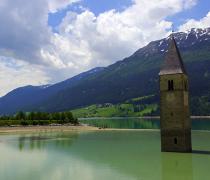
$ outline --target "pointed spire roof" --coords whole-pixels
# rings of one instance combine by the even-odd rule
[[[165,59],[164,63],[160,71],[159,75],[172,74],[178,74],[182,73],[186,74],[186,71],[184,67],[183,61],[181,57],[180,53],[175,40],[173,34],[172,34],[169,41],[169,48],[167,53]]]

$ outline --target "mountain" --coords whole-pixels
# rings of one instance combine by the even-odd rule
[[[78,108],[94,104],[112,103],[113,104],[124,102],[129,99],[150,95],[155,95],[156,98],[153,97],[153,101],[158,102],[158,94],[159,90],[158,79],[158,73],[168,47],[168,37],[160,40],[151,42],[146,46],[136,51],[133,55],[104,68],[97,68],[79,75],[55,85],[36,87],[29,86],[16,89],[0,99],[0,114],[13,113],[19,110],[29,111],[33,110],[40,111],[60,111]],[[192,113],[196,115],[203,114],[201,115],[210,114],[210,32],[210,28],[205,29],[192,29],[187,32],[179,32],[174,34],[175,39],[182,55],[189,77],[190,83],[191,105]]]
[[[15,89],[4,96],[0,98],[0,114],[11,114],[21,110],[26,110],[26,109],[30,110],[31,108],[36,107],[37,104],[40,104],[50,97],[62,90],[68,88],[70,88],[77,85],[78,82],[82,81],[96,73],[99,72],[105,68],[101,67],[98,67],[86,72],[85,72],[66,80],[59,83],[53,85],[33,86],[29,85],[29,86],[22,87]]]

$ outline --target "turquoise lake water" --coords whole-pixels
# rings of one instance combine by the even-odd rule
[[[160,127],[160,120],[158,119],[149,119],[131,118],[92,118],[88,119],[83,119],[79,121],[82,123],[89,124],[89,125],[97,127],[106,128],[111,128],[130,129],[159,129]],[[209,130],[210,132],[210,119],[192,119],[192,129],[195,130]]]
[[[128,130],[116,131],[112,130],[106,131],[79,132],[60,132],[24,134],[0,134],[0,152],[1,156],[0,165],[0,180],[64,180],[68,179],[73,180],[208,180],[210,176],[210,131],[193,131],[192,135],[193,153],[188,154],[182,153],[160,153],[160,134],[159,130]]]

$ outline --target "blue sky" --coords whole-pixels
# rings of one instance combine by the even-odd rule
[[[209,0],[29,0],[0,0],[0,24],[2,24],[0,32],[0,84],[2,85],[0,91],[0,97],[15,88],[27,85],[39,85],[50,84],[58,82],[93,68],[101,66],[107,66],[125,58],[131,55],[137,50],[152,41],[167,37],[171,32],[173,23],[176,31],[186,31],[192,28],[205,28],[210,27],[210,11]]]
[[[59,25],[62,20],[65,16],[68,11],[74,11],[78,13],[80,13],[82,12],[80,8],[78,7],[81,6],[87,8],[95,14],[96,16],[99,15],[99,14],[112,9],[116,9],[117,11],[121,11],[132,4],[132,1],[130,0],[83,0],[83,1],[76,3],[74,3],[70,5],[64,9],[57,11],[59,12],[54,13],[50,13],[49,16],[48,22],[50,26],[51,26],[54,28]]]
[[[91,11],[97,16],[101,13],[114,9],[118,11],[122,11],[127,7],[131,6],[133,2],[131,1],[133,0],[105,0],[101,1],[97,0],[84,0],[81,2],[75,3],[70,5],[64,9],[57,11],[59,12],[53,13],[49,13],[49,17],[48,21],[49,25],[53,28],[55,28],[60,24],[62,20],[65,16],[68,11],[74,11],[81,14],[82,10],[78,7],[81,6],[87,8]],[[195,6],[191,8],[176,14],[167,18],[166,19],[173,22],[175,30],[176,29],[177,30],[179,26],[189,19],[193,19],[198,20],[205,16],[209,11],[210,9],[210,4],[209,0],[198,0],[198,2]]]
[[[208,0],[198,0],[198,1],[197,5],[189,9],[174,15],[172,17],[166,18],[169,20],[173,22],[176,29],[177,29],[177,27],[184,23],[187,19],[193,19],[198,20],[202,18],[209,12],[210,8],[210,1]]]

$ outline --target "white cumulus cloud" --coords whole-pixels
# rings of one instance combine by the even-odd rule
[[[187,20],[187,22],[180,26],[179,29],[181,31],[187,31],[191,29],[192,28],[206,28],[210,27],[210,13],[209,11],[205,17],[200,19],[200,20],[191,19]]]
[[[3,57],[0,57],[0,80],[1,86],[0,91],[0,95],[3,95],[9,91],[10,91],[15,88],[28,85],[38,85],[47,84],[50,80],[50,78],[44,73],[46,72],[42,70],[42,67],[37,67],[37,65],[32,65],[26,62],[19,60],[12,59]]]
[[[62,9],[64,8],[70,4],[81,1],[79,0],[48,0],[48,3],[49,11],[52,13],[58,12],[57,11]]]
[[[166,36],[171,28],[172,23],[165,20],[167,17],[189,8],[196,4],[196,0],[155,0],[151,1],[145,0],[135,0],[131,6],[121,12],[114,9],[100,14],[97,17],[92,11],[86,10],[79,14],[73,12],[69,12],[58,27],[59,31],[58,35],[52,37],[54,43],[51,44],[52,57],[55,61],[57,65],[68,67],[75,67],[75,69],[86,70],[95,66],[105,66],[130,55],[139,48],[145,45],[149,42]],[[48,50],[45,48],[45,55]]]

